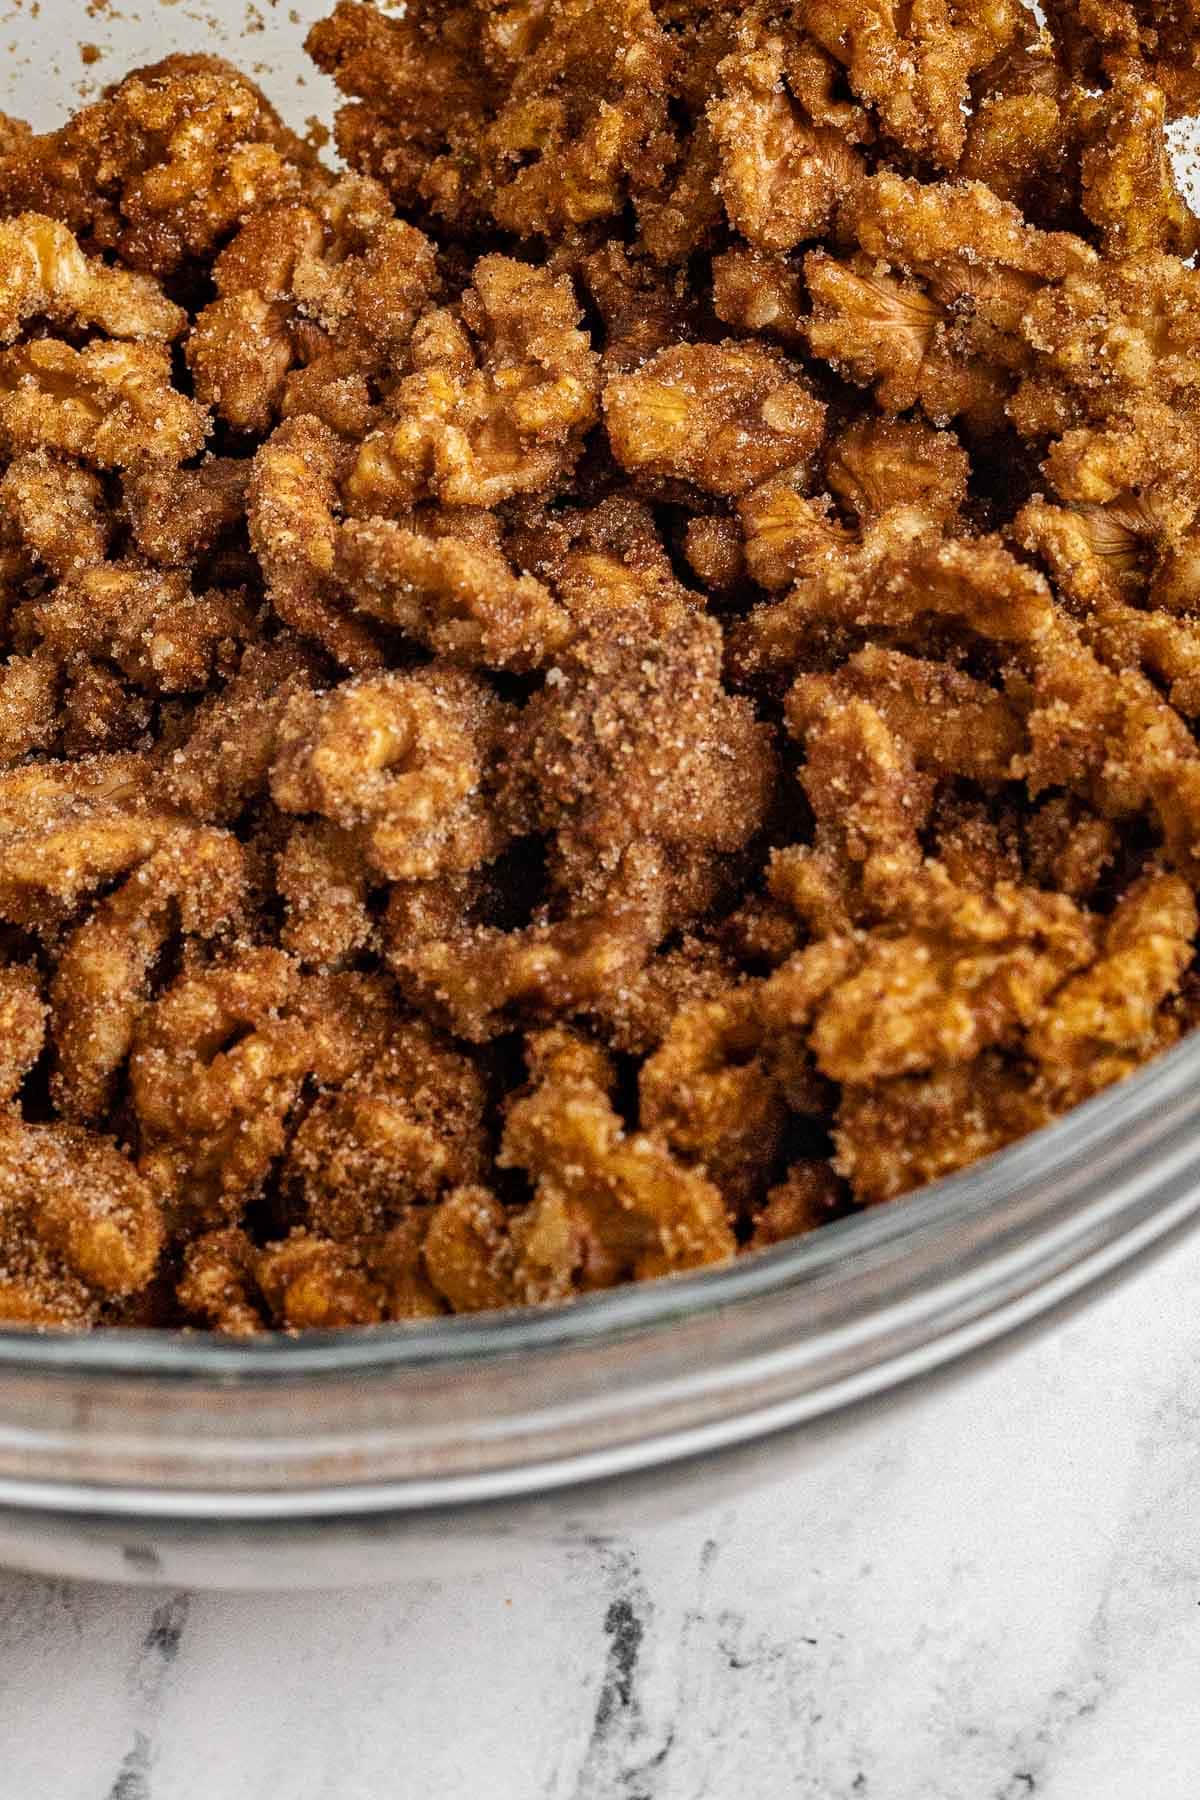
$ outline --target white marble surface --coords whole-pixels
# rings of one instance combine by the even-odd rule
[[[301,1597],[107,1591],[0,1574],[0,1794],[7,1800],[561,1800],[1087,1800],[1194,1800],[1200,1786],[1200,1237],[1197,1233],[1066,1323],[930,1397],[907,1401],[812,1469],[724,1509],[583,1553],[539,1552],[487,1579],[428,1579],[402,1587]]]

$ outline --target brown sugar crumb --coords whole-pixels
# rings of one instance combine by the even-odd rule
[[[1160,1054],[1196,1021],[1200,817],[1200,227],[1175,177],[1168,132],[1200,99],[1200,9],[1052,0],[1044,30],[1010,0],[885,9],[847,0],[774,8],[704,0],[340,3],[309,35],[312,58],[342,89],[332,170],[320,121],[290,133],[246,74],[203,54],[138,68],[50,134],[0,120],[0,1321],[71,1329],[146,1322],[243,1334],[363,1325],[554,1301],[765,1251],[992,1154]]]

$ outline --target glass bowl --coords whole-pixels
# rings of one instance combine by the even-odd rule
[[[915,1194],[727,1267],[597,1295],[564,1307],[236,1344],[180,1333],[0,1334],[0,1560],[71,1574],[237,1584],[375,1579],[443,1559],[508,1554],[530,1535],[589,1538],[787,1468],[788,1458],[815,1453],[829,1428],[861,1418],[864,1404],[1051,1312],[1200,1210],[1200,1034],[1136,1075],[1014,1147]]]
[[[567,1308],[242,1344],[174,1334],[42,1335],[0,1330],[0,1562],[76,1575],[228,1585],[325,1584],[511,1555],[533,1534],[577,1541],[712,1499],[740,1483],[778,1478],[828,1440],[933,1381],[934,1373],[1057,1309],[1200,1210],[1200,1035],[1046,1130],[972,1169],[907,1198],[725,1268],[589,1298]],[[184,0],[165,13],[156,0],[130,1],[117,12],[51,7],[24,13],[0,72],[0,106],[46,129],[81,100],[80,38],[101,53],[87,73],[102,82],[173,50],[223,52],[241,60],[295,125],[330,106],[331,87],[304,62],[302,32],[331,0],[307,0],[267,13],[248,36],[243,0]]]

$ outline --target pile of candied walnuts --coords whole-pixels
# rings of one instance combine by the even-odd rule
[[[997,1149],[1133,1070],[1200,1020],[1195,953],[1200,850],[1200,226],[1173,180],[1167,125],[1200,99],[1198,0],[1056,0],[1043,32],[1018,0],[410,0],[402,16],[345,0],[308,42],[344,92],[334,174],[231,66],[184,56],[138,72],[48,136],[0,118],[0,1017],[0,1318],[44,1325],[336,1326],[538,1302],[725,1260],[897,1195]]]

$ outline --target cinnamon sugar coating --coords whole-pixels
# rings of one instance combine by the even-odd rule
[[[1156,5],[1150,0],[1052,0],[1047,9],[1069,67],[1083,77],[1118,79],[1127,68],[1145,69],[1168,95],[1173,115],[1191,113],[1200,101],[1200,15],[1193,0],[1173,0],[1167,5]]]
[[[997,1153],[1167,1050],[1196,1022],[1200,804],[1200,228],[1171,159],[1168,124],[1200,101],[1200,26],[1189,1],[1055,0],[1044,28],[1012,0],[887,7],[870,0],[409,1],[401,10],[341,0],[309,45],[342,90],[336,175],[228,64],[181,56],[133,73],[50,134],[0,123],[0,1322],[71,1329],[148,1322],[241,1335],[435,1319],[451,1312],[551,1303],[768,1249]]]
[[[318,191],[329,182],[308,147],[286,129],[254,83],[222,59],[204,56],[173,56],[130,75],[102,99],[78,113],[57,131],[0,144],[0,205],[5,213],[40,212],[62,221],[88,246],[113,252],[130,268],[163,275],[190,259],[209,257],[233,228],[266,201]]]

